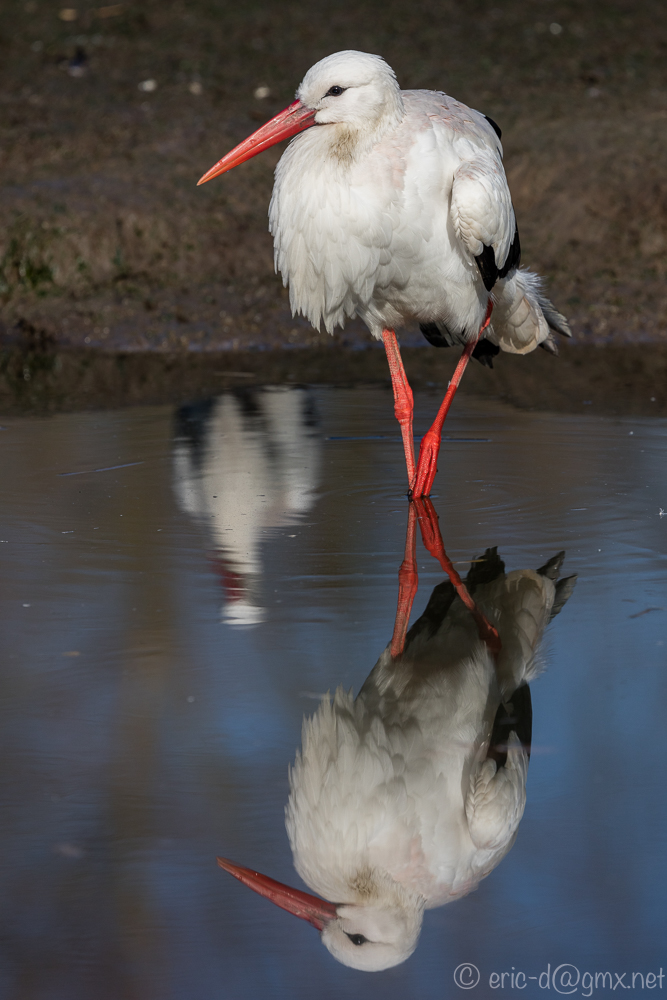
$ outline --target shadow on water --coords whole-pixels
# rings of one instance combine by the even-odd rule
[[[2,551],[2,815],[3,861],[1,995],[51,998],[312,997],[359,997],[452,996],[454,971],[466,962],[480,971],[477,995],[488,995],[500,973],[524,973],[527,996],[544,996],[538,977],[566,962],[585,972],[659,976],[664,932],[666,802],[660,794],[665,687],[667,519],[667,424],[662,420],[529,413],[462,397],[451,415],[432,510],[405,501],[403,457],[385,390],[282,387],[228,391],[177,411],[166,407],[3,420],[1,463],[6,491]],[[305,885],[351,910],[375,891],[369,870],[428,901],[419,946],[411,958],[370,978],[333,960],[312,930],[221,873],[214,860],[220,854],[297,885],[290,844]],[[548,620],[570,589],[558,580],[561,550],[567,550],[567,575],[578,575],[576,595],[535,653]],[[343,927],[342,947],[360,955],[367,946],[344,935],[373,937],[355,924]],[[320,743],[333,724],[364,743],[333,742],[327,757]],[[311,717],[301,755],[288,779],[304,716]],[[428,426],[432,401],[420,399],[415,432]],[[502,648],[494,651],[485,622],[499,632]],[[426,554],[410,540],[423,530]]]

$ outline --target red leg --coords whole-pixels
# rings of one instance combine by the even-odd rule
[[[476,338],[465,346],[463,353],[451,380],[435,421],[422,439],[420,449],[416,479],[411,494],[414,499],[430,495],[437,469],[437,463],[441,442],[442,427],[451,404],[471,355],[477,343],[490,321],[493,303],[489,300],[484,321]]]
[[[413,396],[402,361],[396,335],[393,330],[385,329],[382,334],[383,341],[387,357],[394,394],[395,406],[395,414],[401,428],[409,484],[411,488],[415,478],[414,441],[413,436]]]
[[[414,505],[410,503],[406,538],[404,559],[399,570],[399,592],[395,622],[390,649],[392,657],[397,657],[403,652],[410,615],[418,584],[418,579],[416,559],[416,526],[417,512]]]
[[[478,608],[446,553],[439,526],[437,515],[432,503],[427,497],[419,500],[415,500],[412,505],[418,508],[420,529],[424,545],[431,555],[435,557],[449,578],[462,602],[470,611],[477,625],[480,638],[484,641],[491,652],[495,656],[500,652],[501,644],[499,633]]]

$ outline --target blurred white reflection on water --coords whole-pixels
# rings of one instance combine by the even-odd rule
[[[310,395],[306,389],[283,387],[245,390],[226,394],[206,403],[181,408],[177,415],[177,435],[174,448],[174,486],[181,508],[205,523],[210,541],[211,555],[224,592],[223,620],[236,625],[255,625],[266,617],[255,596],[260,587],[262,540],[268,529],[288,525],[312,507],[319,477],[321,438],[316,432]]]
[[[166,408],[3,421],[2,634],[1,820],[3,867],[1,995],[46,998],[340,997],[437,998],[459,994],[451,976],[461,962],[475,963],[484,977],[472,994],[488,996],[489,975],[516,969],[533,976],[566,961],[583,970],[654,973],[665,960],[665,833],[664,765],[667,521],[657,513],[667,506],[667,424],[663,421],[600,419],[524,413],[462,397],[449,418],[452,437],[491,437],[491,442],[444,444],[434,500],[449,555],[463,572],[470,556],[496,544],[509,567],[538,566],[559,549],[567,549],[567,571],[580,576],[576,594],[548,638],[548,668],[533,689],[535,747],[528,776],[528,802],[514,849],[474,894],[426,915],[418,951],[403,965],[371,977],[335,964],[310,929],[234,882],[214,865],[216,853],[256,866],[284,882],[296,881],[282,815],[288,793],[287,770],[314,699],[338,685],[358,689],[391,635],[406,518],[403,459],[384,390],[311,390],[322,459],[314,505],[264,532],[252,597],[267,619],[249,630],[220,623],[220,584],[208,555],[214,542],[207,524],[181,510],[174,489],[174,414]],[[442,574],[421,558],[416,618]],[[387,439],[326,441],[327,436],[382,436]],[[533,982],[522,994],[543,996]]]

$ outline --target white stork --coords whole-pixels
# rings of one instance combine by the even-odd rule
[[[517,225],[503,166],[499,128],[489,118],[438,91],[401,91],[393,71],[380,56],[345,50],[322,59],[307,72],[293,103],[224,157],[200,179],[199,185],[225,172],[285,138],[301,133],[288,147],[278,164],[269,214],[276,266],[289,286],[292,311],[306,316],[314,326],[331,332],[349,317],[360,316],[375,338],[384,340],[393,385],[396,416],[401,426],[411,496],[428,496],[435,476],[443,422],[471,353],[487,365],[499,350],[525,355],[539,345],[557,353],[551,330],[570,337],[568,323],[543,294],[539,276],[519,268],[520,249]],[[462,345],[464,350],[434,424],[422,440],[418,464],[415,469],[412,423],[413,399],[401,359],[394,328],[417,322],[428,341],[436,346]]]
[[[221,858],[218,864],[249,887],[317,927],[328,950],[342,963],[364,971],[380,971],[405,961],[416,947],[424,911],[458,899],[475,889],[511,849],[523,813],[532,717],[528,682],[539,672],[538,645],[545,627],[570,596],[576,577],[557,580],[564,553],[558,554],[537,571],[521,570],[507,573],[494,548],[474,563],[464,585],[452,567],[449,580],[435,587],[425,611],[405,636],[405,627],[417,583],[413,520],[418,514],[426,547],[449,568],[430,501],[416,501],[410,507],[411,524],[400,583],[408,582],[408,601],[402,585],[394,635],[355,699],[339,687],[332,702],[328,694],[313,717],[304,721],[302,748],[291,771],[286,823],[297,872],[323,900]]]

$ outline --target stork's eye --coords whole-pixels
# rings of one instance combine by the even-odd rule
[[[361,946],[369,940],[360,934],[350,934],[346,934],[353,944],[357,946]]]
[[[343,93],[345,88],[338,86],[332,86],[324,96],[339,96]]]

